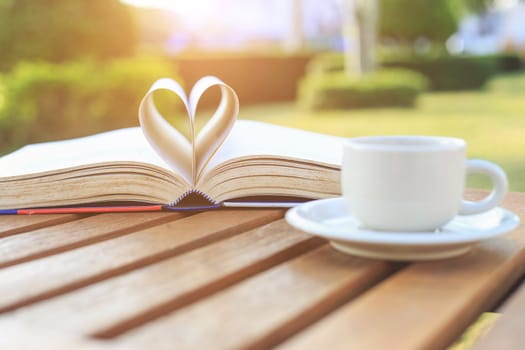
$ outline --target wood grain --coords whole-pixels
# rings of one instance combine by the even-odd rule
[[[399,264],[357,258],[339,253],[319,239],[294,230],[282,220],[283,210],[230,210],[206,211],[190,216],[167,213],[30,216],[0,217],[0,333],[0,349],[117,350],[152,349],[219,348],[344,349],[444,349],[461,334],[465,328],[481,314],[496,305],[516,281],[525,275],[525,229],[523,224],[509,235],[481,243],[468,254],[458,258],[431,262]],[[521,349],[524,343],[525,284],[502,307],[503,315],[488,334],[476,343],[475,349]],[[511,193],[503,205],[525,219],[525,193]],[[467,191],[467,196],[475,200],[485,195],[487,191]]]
[[[283,219],[187,253],[78,290],[56,298],[21,309],[12,316],[19,320],[42,326],[52,325],[53,328],[81,334],[94,334],[107,337],[188,304],[213,293],[240,280],[321,245],[324,242],[297,231],[290,231]]]
[[[162,260],[240,233],[282,217],[282,210],[250,210],[242,211],[242,215],[233,210],[205,212],[97,243],[58,254],[16,265],[0,270],[0,311],[5,312],[15,309],[29,303],[45,299],[131,270],[155,262]]]
[[[525,271],[525,231],[522,225],[519,229],[504,237],[483,242],[469,254],[459,258],[440,261],[412,264],[384,281],[360,297],[341,308],[306,332],[282,345],[282,349],[324,348],[337,349],[383,349],[437,349],[444,348],[457,338],[464,329],[484,311],[491,307]],[[506,203],[511,209],[517,208],[525,198],[525,194],[511,195]]]
[[[472,348],[472,350],[490,350],[494,349],[519,350],[523,349],[525,344],[525,282],[521,286],[502,307],[502,314],[495,323],[486,335],[479,338]]]
[[[116,213],[92,216],[65,223],[33,230],[0,239],[0,268],[58,253],[85,245],[119,236],[151,226],[174,220],[183,217],[183,214],[163,212],[159,213],[137,213],[133,215]]]
[[[2,336],[0,336],[0,349],[21,350],[47,349],[58,350],[116,350],[115,344],[110,344],[61,332],[51,331],[49,329],[43,330],[29,326],[23,323],[8,319],[0,319],[0,329],[2,332]]]
[[[119,342],[140,347],[151,346],[156,349],[228,349],[242,347],[253,348],[268,348],[297,331],[354,296],[392,271],[394,266],[385,262],[364,260],[339,253],[327,245],[255,276],[197,303],[126,334],[119,338]]]
[[[5,237],[23,232],[31,231],[40,228],[60,224],[62,223],[79,219],[86,216],[71,214],[66,214],[64,215],[4,215],[0,216],[0,238]]]

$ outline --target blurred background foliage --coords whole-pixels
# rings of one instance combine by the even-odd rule
[[[404,41],[409,45],[419,39],[424,38],[429,41],[437,43],[444,43],[457,29],[457,19],[456,14],[459,9],[453,10],[453,3],[449,1],[407,0],[381,0],[379,27],[379,32],[381,37],[389,39],[396,39]]]
[[[165,60],[156,58],[140,57],[138,58],[121,58],[101,63],[88,60],[73,61],[69,63],[27,62],[20,63],[3,78],[4,88],[4,100],[0,116],[1,148],[8,150],[13,147],[40,140],[53,140],[90,134],[106,130],[137,125],[136,117],[138,105],[148,86],[155,80],[164,76],[173,70],[171,64]]]
[[[498,21],[485,21],[493,18],[499,0],[331,0],[321,4],[312,0],[262,1],[221,0],[217,1],[196,0],[190,3],[163,2],[172,6],[210,13],[217,21],[216,11],[204,11],[204,6],[228,9],[259,4],[260,9],[290,3],[290,17],[285,20],[293,36],[274,38],[253,37],[233,49],[225,38],[228,33],[214,23],[194,22],[194,32],[183,38],[181,24],[187,18],[174,16],[168,7],[152,8],[154,2],[142,1],[144,8],[126,4],[136,0],[0,0],[0,155],[28,143],[74,137],[116,128],[137,125],[137,110],[141,99],[153,81],[164,76],[175,78],[188,88],[203,75],[217,75],[237,91],[241,102],[241,116],[345,136],[397,133],[438,133],[466,138],[475,154],[503,161],[518,189],[525,190],[525,165],[515,133],[525,127],[522,116],[525,105],[518,96],[524,91],[523,56],[525,49],[506,41],[503,49],[487,54],[468,53],[452,40],[463,28],[465,18],[478,18],[482,30],[490,30]],[[333,36],[307,40],[305,14],[308,6],[332,6],[330,20],[317,25],[331,31]],[[170,94],[156,94],[160,109],[179,129],[186,125],[180,105]],[[201,107],[213,107],[218,97],[212,93],[202,101]],[[173,52],[173,44],[187,43],[183,49]],[[490,128],[474,127],[475,120]],[[227,9],[223,17],[233,23]],[[274,19],[266,17],[261,22],[269,24]],[[198,43],[198,35],[209,38]],[[232,27],[236,35],[243,32]],[[331,47],[319,45],[331,42]],[[480,134],[468,134],[477,129]],[[249,16],[241,11],[237,15]]]
[[[1,51],[0,70],[6,71],[13,67],[19,60],[41,60],[58,63],[79,59],[91,58],[96,59],[108,59],[116,57],[129,56],[134,53],[138,42],[138,33],[131,13],[117,0],[99,0],[79,1],[57,0],[0,0],[0,43]]]
[[[139,103],[146,90],[153,81],[166,75],[176,77],[175,65],[164,56],[146,56],[137,54],[136,49],[139,42],[139,35],[135,19],[127,6],[116,0],[73,1],[69,0],[0,0],[0,77],[1,93],[0,104],[0,148],[4,153],[27,143],[79,136],[116,128],[137,125],[136,115]]]

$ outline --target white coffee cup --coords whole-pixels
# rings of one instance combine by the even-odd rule
[[[342,192],[349,210],[366,228],[385,231],[418,231],[422,232],[433,231],[448,222],[456,215],[467,215],[487,211],[499,204],[507,191],[508,183],[506,175],[502,168],[495,164],[484,160],[466,160],[466,142],[461,139],[446,137],[420,136],[372,136],[348,139],[344,145],[343,159],[341,176]],[[467,173],[480,173],[488,175],[492,180],[494,189],[490,195],[478,202],[470,202],[463,199],[464,186]]]

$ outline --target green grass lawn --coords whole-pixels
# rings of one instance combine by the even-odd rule
[[[511,191],[525,191],[525,73],[497,77],[492,80],[483,91],[435,93],[425,93],[419,99],[416,108],[410,109],[397,108],[346,110],[312,112],[299,110],[292,104],[281,104],[257,106],[241,106],[240,118],[260,120],[277,124],[348,137],[368,135],[408,134],[440,135],[464,138],[468,143],[468,157],[487,159],[498,163],[508,172]],[[467,183],[469,187],[489,187],[490,183],[484,177],[470,176]]]

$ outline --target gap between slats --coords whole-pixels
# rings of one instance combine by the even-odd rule
[[[45,327],[52,324],[54,328],[77,334],[98,334],[106,337],[116,332],[127,330],[213,294],[235,283],[325,244],[324,240],[293,230],[281,219],[232,237],[183,254],[86,287],[41,303],[31,305],[10,314],[11,318]]]
[[[151,229],[161,230],[163,234],[167,234],[168,226],[163,230],[164,224],[92,245],[79,248],[79,249],[13,266],[0,271],[0,293],[10,296],[11,300],[4,299],[4,304],[0,306],[0,313],[6,313],[27,305],[48,299],[131,271],[152,264],[236,235],[269,222],[282,218],[283,210],[253,210],[250,215],[244,214],[240,219],[231,211],[219,211],[202,213],[205,217],[210,216],[229,218],[222,228],[213,229],[218,223],[213,220],[205,219],[200,221],[201,230],[199,234],[184,232],[187,237],[185,241],[172,247],[164,247],[154,252],[143,252],[141,258],[129,257],[106,257],[107,268],[81,276],[67,274],[62,276],[66,281],[56,281],[61,283],[39,291],[32,290],[31,286],[36,278],[46,278],[53,285],[53,275],[46,277],[46,270],[53,274],[65,264],[60,260],[67,254],[72,255],[68,258],[67,263],[78,264],[77,268],[89,269],[90,265],[82,266],[82,260],[87,259],[93,254],[100,251],[98,245],[111,244],[118,240],[131,242],[135,248],[141,245],[142,241],[132,242],[135,235],[140,234],[142,238],[147,237]],[[12,288],[25,291],[26,296],[15,295],[11,292],[5,293],[2,289],[2,281]],[[186,220],[199,220],[199,214],[174,221],[175,226],[180,222],[186,221],[188,227],[193,227],[198,223]],[[18,286],[12,284],[8,280],[19,280]],[[20,279],[20,271],[25,274],[27,279]],[[126,261],[119,265],[117,258]],[[45,265],[46,269],[39,272],[40,267]],[[183,231],[176,234],[181,235]]]
[[[82,218],[78,220],[27,232],[20,233],[15,236],[0,239],[0,252],[3,247],[7,246],[12,257],[4,255],[0,256],[0,269],[37,259],[62,253],[66,251],[111,239],[188,216],[188,214],[172,213],[152,213],[124,214],[116,213],[114,214],[103,214]],[[119,218],[124,224],[115,228],[113,220]]]
[[[481,249],[475,249],[474,253],[459,258],[436,262],[412,264],[370,290],[361,297],[341,307],[336,312],[312,327],[308,332],[304,332],[284,343],[280,349],[303,349],[307,344],[316,347],[322,345],[334,349],[359,348],[383,348],[392,343],[392,349],[433,348],[439,349],[445,348],[461,335],[464,329],[484,311],[492,306],[523,271],[525,267],[519,267]],[[352,329],[347,337],[341,338],[337,336],[345,329]],[[373,327],[382,330],[382,337],[377,337]]]
[[[89,216],[90,215],[68,214],[63,215],[36,215],[32,216],[22,215],[8,215],[0,216],[0,220],[2,221],[2,228],[0,232],[0,238],[2,238],[42,228],[65,223],[81,219]]]
[[[202,300],[135,329],[129,331],[112,340],[112,343],[137,348],[151,347],[157,349],[226,349],[237,348],[264,349],[272,347],[306,328],[348,301],[355,298],[403,266],[404,265],[356,258],[336,251],[330,246],[325,244],[320,247],[275,266],[216,293]]]
[[[363,276],[352,281],[348,281],[339,289],[335,290],[328,296],[312,304],[309,308],[305,308],[301,313],[293,316],[284,323],[273,329],[268,333],[250,342],[243,344],[242,348],[254,350],[259,349],[266,349],[275,347],[319,321],[333,312],[343,305],[358,297],[384,280],[389,278],[390,275],[394,274],[405,266],[404,264],[392,263],[390,266],[381,268],[377,265],[371,276]],[[333,249],[333,247],[328,248]]]
[[[308,331],[297,335],[281,345],[279,349],[302,349],[306,347],[338,349],[359,348],[388,348],[397,349],[444,348],[453,342],[470,323],[499,300],[519,277],[525,273],[525,231],[522,225],[514,231],[502,237],[484,241],[472,248],[471,252],[456,258],[425,262],[413,263],[405,268],[311,327]],[[511,193],[505,199],[503,206],[514,211],[523,218],[525,212],[522,204],[525,199],[525,194]]]
[[[0,319],[0,328],[2,336],[0,338],[0,349],[5,350],[31,350],[35,349],[44,350],[118,350],[110,344],[72,334],[46,329],[44,330],[33,327],[24,322],[18,322],[8,319]],[[129,349],[120,349],[123,350],[131,350]]]
[[[141,326],[146,323],[194,303],[234,284],[244,279],[257,274],[286,261],[318,247],[324,243],[323,239],[315,238],[310,238],[264,259],[256,262],[210,283],[168,302],[158,305],[144,313],[99,332],[90,335],[95,338],[102,339],[108,339],[116,337],[130,330]]]
[[[525,279],[522,278],[521,283],[513,292],[500,309],[501,314],[486,334],[478,338],[472,349],[477,350],[504,349],[509,350],[522,350],[525,343],[525,332],[523,332],[523,320],[525,313]]]

